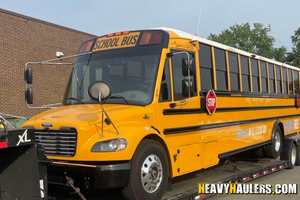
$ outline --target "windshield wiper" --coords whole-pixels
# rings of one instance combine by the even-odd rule
[[[68,97],[64,99],[74,100],[82,104],[84,104],[81,100],[74,97]]]
[[[120,95],[113,95],[109,98],[112,99],[122,99],[128,104],[130,103],[125,99],[126,98]]]

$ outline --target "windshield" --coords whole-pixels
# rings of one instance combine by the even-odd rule
[[[149,46],[102,51],[95,52],[91,54],[78,57],[71,75],[64,99],[64,104],[66,105],[82,103],[95,103],[95,101],[90,98],[87,93],[89,85],[96,81],[105,81],[111,85],[112,89],[112,94],[111,98],[102,103],[116,103],[121,104],[144,105],[151,103],[153,96],[157,71],[161,52],[161,45],[156,45],[154,46]]]

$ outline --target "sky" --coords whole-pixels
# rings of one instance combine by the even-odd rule
[[[261,23],[266,26],[270,23],[272,31],[270,34],[276,39],[275,47],[286,46],[289,52],[292,48],[291,37],[300,26],[300,0],[199,0],[80,0],[0,0],[0,8],[71,28],[96,35],[102,35],[115,32],[148,28],[163,27],[174,28],[204,37],[208,37],[210,33],[219,34],[222,30],[226,29],[235,24],[247,23]]]

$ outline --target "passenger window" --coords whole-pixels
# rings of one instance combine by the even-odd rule
[[[274,65],[270,63],[268,64],[269,74],[269,78],[270,92],[271,94],[275,94],[275,87],[276,81],[275,83],[274,69]]]
[[[187,77],[183,76],[182,71],[182,60],[183,58],[187,58],[187,55],[185,54],[177,54],[179,55],[172,56],[172,61],[171,59],[172,64],[173,80],[174,100],[179,100],[187,98],[183,95],[182,87],[183,81],[187,79]],[[192,84],[191,96],[195,96],[196,91],[196,87],[195,68],[195,63],[194,54],[190,54],[190,59],[194,60],[193,61],[192,68],[193,74],[191,77]]]
[[[170,75],[169,61],[170,60],[166,59],[163,73],[162,78],[161,87],[160,91],[159,102],[168,102],[172,100],[171,92],[171,88]]]
[[[288,93],[287,88],[287,74],[286,70],[288,70],[286,68],[282,67],[283,82],[283,93],[286,94]]]
[[[290,69],[288,70],[289,82],[288,80],[289,84],[289,92],[287,93],[292,94],[293,94],[294,89],[293,88],[292,72],[292,70]]]
[[[240,57],[241,61],[241,65],[242,77],[242,82],[243,92],[250,92],[250,82],[249,65],[248,58],[244,56],[242,56]]]
[[[279,66],[277,64],[276,66],[276,78],[277,90],[277,94],[282,94],[282,90],[281,79],[281,71]]]
[[[226,60],[225,51],[217,48],[215,48],[215,61],[216,65],[217,83],[217,90],[226,91],[228,90],[227,82],[228,84],[227,75],[227,71]]]
[[[200,44],[199,56],[200,64],[201,82],[201,90],[206,91],[214,89],[213,82],[213,74],[212,59],[211,50],[211,46]]]
[[[299,93],[299,75],[298,71],[294,71],[294,91],[296,92],[294,92],[297,96]]]
[[[255,59],[251,59],[251,62],[252,76],[253,92],[257,92],[256,93],[260,92],[259,89],[259,83],[260,85],[259,80],[258,65],[258,61]]]
[[[268,91],[268,82],[267,73],[266,62],[260,61],[261,75],[262,92],[263,93],[267,93]]]
[[[234,53],[229,52],[229,59],[230,75],[231,91],[239,91],[240,86],[239,83],[239,72],[238,59],[238,55]]]

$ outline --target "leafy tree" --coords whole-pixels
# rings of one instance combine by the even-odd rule
[[[253,23],[253,29],[249,23],[242,24],[236,24],[222,31],[219,35],[211,33],[208,38],[214,41],[234,47],[248,52],[269,58],[274,59],[278,61],[285,62],[287,57],[287,49],[283,46],[279,48],[274,48],[275,39],[269,34],[271,31],[271,26],[269,25],[265,27],[262,23]],[[299,48],[300,46],[300,39],[299,41]],[[300,35],[300,29],[299,32]]]
[[[293,63],[295,65],[299,67],[300,67],[300,28],[298,28],[295,32],[293,36],[291,36],[293,47],[292,46],[292,51],[289,56],[289,61]]]

